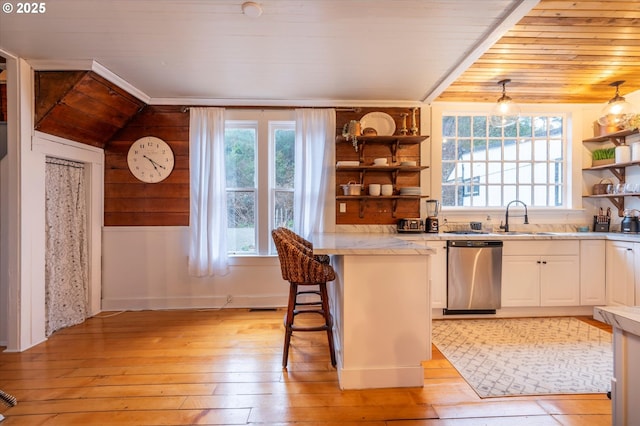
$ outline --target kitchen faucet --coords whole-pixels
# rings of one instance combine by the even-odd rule
[[[503,226],[502,222],[499,228],[504,230],[505,232],[509,232],[509,207],[514,203],[519,203],[523,205],[525,210],[524,217],[524,224],[529,224],[528,219],[527,205],[523,202],[519,200],[513,200],[507,204],[505,215],[505,221]]]

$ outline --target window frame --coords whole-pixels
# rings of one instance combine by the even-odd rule
[[[521,128],[515,127],[496,132],[489,124],[489,116],[484,112],[465,112],[448,112],[442,115],[453,118],[454,131],[459,134],[445,137],[441,134],[442,144],[446,140],[458,149],[458,144],[475,144],[481,141],[486,150],[470,150],[463,158],[443,159],[441,150],[441,163],[449,165],[454,181],[443,183],[444,176],[440,175],[441,197],[445,186],[449,188],[448,195],[454,194],[454,202],[465,202],[471,203],[453,206],[442,202],[443,206],[451,207],[478,208],[503,207],[513,199],[523,200],[528,206],[551,209],[566,208],[568,161],[567,114],[554,112],[521,114],[521,120],[529,123],[530,134],[520,134]],[[551,130],[555,128],[550,126],[552,117],[560,118],[562,134],[553,137]],[[460,118],[470,126],[470,133],[466,135],[459,135]],[[538,157],[535,148],[542,141],[545,146],[545,158]],[[557,169],[561,166],[560,179],[555,182],[550,182],[552,171]],[[543,134],[537,134],[534,124],[539,120],[544,121]],[[474,134],[477,120],[486,127],[480,135]],[[543,201],[546,205],[541,205],[539,199],[534,203],[525,194],[529,194],[535,201],[542,189],[544,196]],[[560,156],[551,159],[554,147],[560,142]],[[491,170],[499,173],[497,180],[488,178]],[[491,149],[497,149],[499,153],[496,159],[489,156]],[[472,173],[480,171],[479,175],[465,177],[464,170],[468,170]],[[561,199],[562,205],[552,205],[552,199]],[[523,168],[530,171],[523,175]],[[540,170],[544,172],[540,180]],[[481,182],[482,175],[487,179]],[[500,200],[497,204],[496,194]],[[500,142],[497,147],[494,142]],[[515,191],[513,195],[507,194]]]
[[[273,224],[273,188],[275,184],[275,142],[272,138],[272,131],[284,128],[282,123],[291,123],[295,131],[295,111],[287,109],[226,109],[225,114],[225,129],[228,122],[236,123],[241,122],[255,122],[257,131],[256,150],[257,155],[256,164],[256,205],[255,232],[256,250],[252,253],[237,253],[229,252],[228,257],[233,258],[264,257],[277,255],[272,247],[271,236],[270,232]],[[279,123],[274,127],[272,123]]]
[[[573,218],[581,219],[584,212],[582,196],[582,167],[584,152],[581,142],[584,138],[592,137],[591,128],[591,121],[584,125],[585,116],[591,117],[589,108],[579,104],[519,104],[523,114],[566,114],[566,159],[565,164],[566,172],[565,207],[531,207],[542,220],[567,220]],[[442,157],[442,117],[447,114],[482,113],[489,114],[495,103],[434,102],[431,106],[430,122],[431,126],[430,148],[426,158],[430,165],[431,177],[429,188],[432,199],[440,199],[441,195]],[[454,221],[457,217],[463,220],[472,217],[477,220],[479,214],[490,215],[494,219],[498,219],[504,212],[504,206],[490,207],[458,207],[442,206],[442,213]]]

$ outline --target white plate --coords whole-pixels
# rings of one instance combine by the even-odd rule
[[[377,132],[377,136],[390,136],[394,134],[396,127],[395,123],[393,119],[390,115],[383,112],[373,112],[366,114],[360,119],[362,129],[369,127],[374,128]]]
[[[360,162],[358,161],[339,161],[335,164],[339,167],[347,167],[351,166],[351,167],[360,165]]]

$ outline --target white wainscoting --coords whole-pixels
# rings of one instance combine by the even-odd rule
[[[188,227],[104,227],[103,232],[103,272],[102,311],[125,310],[210,308],[226,307],[231,308],[247,307],[252,308],[286,307],[289,287],[288,283],[282,280],[278,257],[231,257],[231,271],[226,277],[196,278],[188,275]],[[233,299],[227,305],[227,296]]]

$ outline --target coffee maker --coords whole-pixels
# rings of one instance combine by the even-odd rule
[[[440,208],[440,204],[438,200],[426,200],[426,210],[427,216],[425,222],[425,232],[430,233],[439,233],[439,228],[438,215]]]

